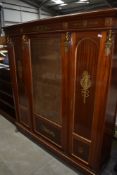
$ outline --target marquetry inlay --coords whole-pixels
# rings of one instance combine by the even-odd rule
[[[113,18],[109,18],[109,17],[105,19],[105,26],[107,26],[107,27],[112,25],[113,20],[111,19]]]
[[[86,27],[88,23],[88,21],[87,20],[83,20],[82,23],[83,27]]]
[[[39,26],[35,26],[32,28],[34,29],[32,30],[38,32],[36,31],[40,32],[47,31],[49,30],[49,27],[44,25],[37,25]]]
[[[46,133],[50,135],[51,137],[55,137],[55,133],[46,127],[47,126],[41,125],[41,129]]]
[[[63,24],[63,29],[68,29],[68,24],[69,23],[65,22]]]

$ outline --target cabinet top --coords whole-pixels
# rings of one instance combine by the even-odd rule
[[[109,29],[113,28],[116,29],[117,27],[117,8],[109,8],[111,9],[106,9],[93,11],[87,12],[76,13],[68,15],[58,16],[53,17],[45,19],[43,19],[32,21],[27,22],[11,26],[8,26],[4,27],[4,30],[6,34],[14,35],[16,34],[29,33],[33,33],[37,32],[42,33],[48,32],[59,31],[78,30],[97,29]]]

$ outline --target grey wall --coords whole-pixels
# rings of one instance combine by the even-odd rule
[[[40,19],[44,18],[48,18],[53,16],[53,15],[46,11],[41,9],[39,9],[39,17]]]
[[[4,26],[11,25],[27,21],[38,19],[39,17],[38,9],[35,8],[29,5],[17,0],[3,0],[1,1],[0,1],[2,9],[2,15],[3,23],[2,25]]]
[[[45,11],[34,7],[19,0],[0,0],[0,4],[2,8],[1,9],[2,26],[6,26],[15,24],[24,22],[32,20],[36,20],[40,18],[46,18],[52,16],[52,15]]]

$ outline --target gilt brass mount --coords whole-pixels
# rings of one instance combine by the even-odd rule
[[[109,31],[106,42],[105,46],[105,50],[106,56],[109,56],[111,52],[112,40],[112,30],[109,30]]]
[[[90,75],[89,75],[88,71],[84,71],[82,75],[82,77],[80,81],[80,84],[82,88],[81,91],[81,93],[83,97],[83,102],[85,105],[86,102],[86,98],[89,97],[89,88],[90,88],[92,84],[90,79]]]
[[[69,48],[71,41],[71,33],[70,32],[66,32],[64,44],[65,48],[65,52],[67,52]]]

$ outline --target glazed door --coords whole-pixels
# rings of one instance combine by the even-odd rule
[[[70,97],[71,95],[70,106],[71,111],[70,114],[70,128],[69,151],[75,160],[81,161],[82,163],[89,164],[91,156],[92,156],[94,147],[98,142],[95,137],[97,133],[101,135],[97,129],[98,123],[100,119],[100,124],[103,120],[102,114],[99,109],[95,115],[95,110],[98,106],[99,98],[100,98],[100,104],[104,105],[103,104],[103,100],[105,97],[105,87],[106,81],[107,71],[105,71],[105,66],[109,60],[105,54],[106,32],[101,33],[95,32],[79,32],[72,35],[73,44],[72,51],[73,55],[72,60],[70,66],[71,71],[70,76]],[[99,96],[102,93],[102,97]],[[103,89],[103,94],[102,91]]]
[[[32,67],[32,71],[33,93],[33,106],[34,126],[34,130],[36,134],[53,144],[60,148],[63,148],[65,144],[66,140],[66,136],[65,135],[66,133],[65,129],[66,123],[64,122],[65,120],[65,114],[64,110],[66,105],[65,88],[64,89],[65,83],[65,79],[64,72],[66,71],[65,66],[65,60],[63,60],[62,50],[63,46],[62,38],[63,38],[61,34],[46,34],[37,36],[31,36],[31,49]]]
[[[19,112],[19,123],[23,125],[28,128],[31,128],[31,112],[30,95],[30,86],[31,88],[30,81],[30,66],[29,49],[30,49],[29,45],[29,41],[25,36],[21,37],[15,37],[14,40],[14,46],[15,60],[16,68],[17,82],[18,98],[17,97]]]

